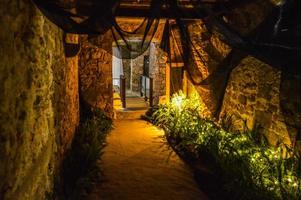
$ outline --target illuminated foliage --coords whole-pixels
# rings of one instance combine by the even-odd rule
[[[233,194],[233,199],[269,199],[294,200],[301,199],[301,165],[300,156],[292,149],[281,143],[276,147],[271,147],[263,140],[258,138],[257,130],[247,130],[240,134],[227,132],[213,122],[201,118],[199,114],[200,108],[198,97],[186,98],[182,92],[174,95],[170,103],[162,105],[153,113],[153,122],[164,129],[167,137],[175,139],[180,147],[184,148],[189,146],[189,148],[193,147],[195,153],[206,152],[213,156],[223,175],[222,179],[224,187],[223,190]]]

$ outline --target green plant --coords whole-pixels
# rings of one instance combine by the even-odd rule
[[[232,199],[262,199],[296,200],[301,199],[301,172],[300,155],[293,149],[280,142],[276,147],[269,146],[265,138],[259,133],[259,127],[256,127],[252,130],[245,129],[243,133],[232,133],[223,129],[213,122],[207,119],[202,119],[199,114],[200,108],[197,98],[186,98],[182,93],[174,95],[170,103],[159,106],[152,116],[153,123],[164,129],[167,137],[175,139],[177,145],[183,148],[192,148],[195,153],[206,151],[212,155],[222,172],[222,181],[224,186],[222,189],[226,192],[231,193]]]
[[[88,119],[87,119],[80,125],[78,130],[74,137],[70,151],[67,154],[66,158],[63,163],[63,168],[61,176],[63,183],[63,193],[66,199],[70,199],[74,200],[79,199],[85,199],[88,191],[92,183],[96,182],[100,177],[100,168],[99,161],[105,142],[106,135],[112,127],[112,120],[105,115],[102,111],[97,109],[98,110],[93,111],[92,116]]]

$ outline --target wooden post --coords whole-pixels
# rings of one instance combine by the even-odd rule
[[[144,100],[147,101],[148,100],[147,95],[147,78],[145,75],[144,80],[145,80],[144,83],[145,83],[144,88],[144,97],[145,95]]]
[[[140,97],[143,97],[143,90],[142,92],[143,86],[143,76],[140,76],[140,90],[139,88],[140,92]]]
[[[187,72],[188,71],[184,70],[183,75],[183,91],[186,96],[188,96],[188,85]]]
[[[150,107],[153,107],[153,78],[150,78],[150,88],[149,103]]]
[[[122,74],[120,77],[120,95],[122,103],[122,107],[125,108],[126,108],[126,79]]]
[[[165,85],[166,93],[166,102],[169,103],[170,101],[170,67],[171,67],[169,63],[166,63],[166,80],[165,78],[166,86]]]

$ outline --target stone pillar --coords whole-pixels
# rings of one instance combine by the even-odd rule
[[[85,102],[92,107],[96,107],[101,109],[105,111],[108,115],[112,116],[113,112],[113,96],[112,63],[112,54],[103,49],[101,45],[109,46],[105,48],[112,48],[112,39],[110,34],[102,36],[101,41],[89,41],[87,36],[81,37],[82,43],[80,57],[79,76],[81,85],[80,86],[81,93]],[[101,43],[99,46],[97,42]]]

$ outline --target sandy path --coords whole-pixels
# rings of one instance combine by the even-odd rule
[[[199,190],[193,178],[193,174],[178,156],[169,149],[164,143],[162,138],[163,132],[159,130],[155,127],[142,120],[123,120],[119,121],[115,121],[115,129],[108,135],[108,145],[105,149],[104,153],[102,157],[104,175],[105,181],[99,185],[91,195],[91,199],[96,200],[100,199],[103,200],[204,200],[208,198]]]

